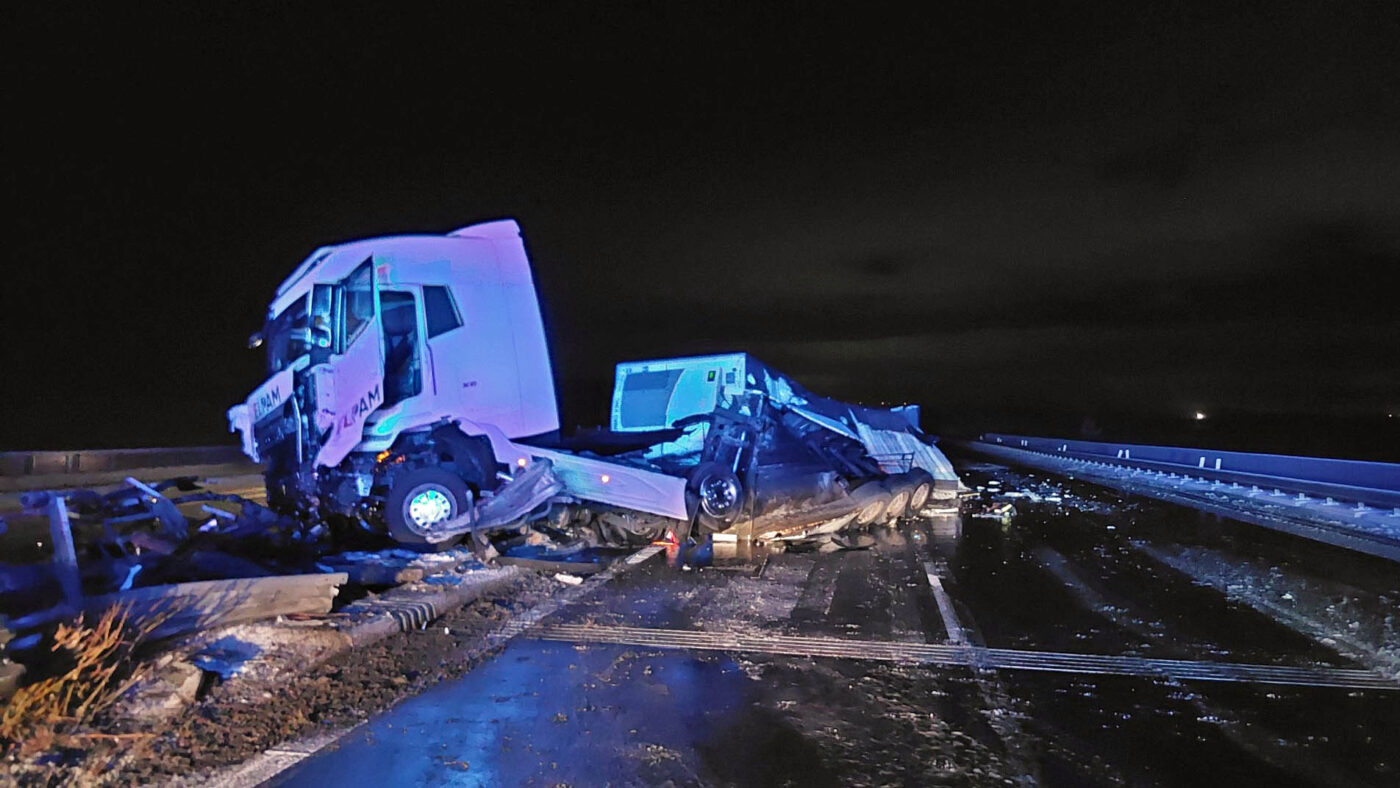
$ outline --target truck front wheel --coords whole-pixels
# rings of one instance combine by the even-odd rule
[[[434,543],[428,538],[432,528],[466,513],[473,504],[472,494],[464,481],[442,468],[424,467],[409,471],[395,480],[385,503],[385,517],[390,535],[399,543],[421,549],[445,549],[457,541],[460,536]]]

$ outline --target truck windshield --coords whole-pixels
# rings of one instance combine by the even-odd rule
[[[279,372],[310,350],[309,339],[309,310],[306,296],[302,296],[268,322],[264,335],[268,350],[269,371],[273,373]]]

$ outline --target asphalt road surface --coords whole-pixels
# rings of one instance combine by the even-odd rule
[[[1400,692],[1291,683],[1200,681],[1163,675],[1106,675],[1092,666],[1068,671],[922,663],[907,656],[934,644],[1038,654],[1105,655],[1196,662],[1250,663],[1289,677],[1294,667],[1339,674],[1376,663],[1356,661],[1214,587],[1183,562],[1206,554],[1264,563],[1265,586],[1296,600],[1302,616],[1312,601],[1355,618],[1353,640],[1385,643],[1395,633],[1396,574],[1390,565],[1230,523],[1183,508],[1060,484],[1052,496],[1044,479],[974,463],[961,468],[967,481],[993,492],[1018,488],[1039,490],[1041,501],[1019,500],[1016,516],[1001,520],[956,515],[876,528],[862,549],[744,554],[719,543],[714,558],[671,556],[616,578],[587,601],[563,611],[468,674],[400,704],[278,778],[282,785],[617,785],[1082,784],[1393,785],[1400,781]],[[1174,550],[1177,569],[1151,557],[1152,551]]]

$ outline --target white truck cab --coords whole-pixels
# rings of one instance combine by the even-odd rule
[[[353,450],[381,451],[389,447],[404,429],[465,414],[496,427],[509,439],[558,430],[557,407],[546,339],[528,261],[517,224],[511,219],[469,226],[444,236],[397,236],[359,241],[316,250],[278,289],[261,339],[267,348],[272,379],[244,404],[229,410],[230,426],[244,435],[244,447],[255,460],[262,459],[252,427],[291,394],[287,372],[308,365],[318,384],[313,423],[319,432],[330,431],[314,458],[319,465],[334,466]]]
[[[231,430],[241,433],[245,453],[268,466],[269,499],[278,506],[367,520],[386,520],[401,540],[413,541],[411,528],[459,517],[510,474],[542,455],[538,451],[513,444],[511,440],[558,431],[558,412],[548,350],[530,268],[518,225],[511,219],[472,225],[442,236],[404,235],[350,242],[317,250],[278,288],[258,341],[267,347],[269,379],[228,413]],[[398,501],[393,487],[425,477],[421,500]],[[684,495],[674,488],[663,509],[674,516]],[[450,474],[462,484],[441,483]]]

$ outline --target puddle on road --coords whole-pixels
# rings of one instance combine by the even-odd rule
[[[998,751],[951,722],[960,715],[943,678],[913,666],[876,665],[847,661],[689,654],[619,646],[587,646],[521,641],[464,678],[407,701],[279,778],[275,785],[381,786],[386,785],[707,785],[714,784],[831,786],[862,783],[1001,782],[1004,772]]]

